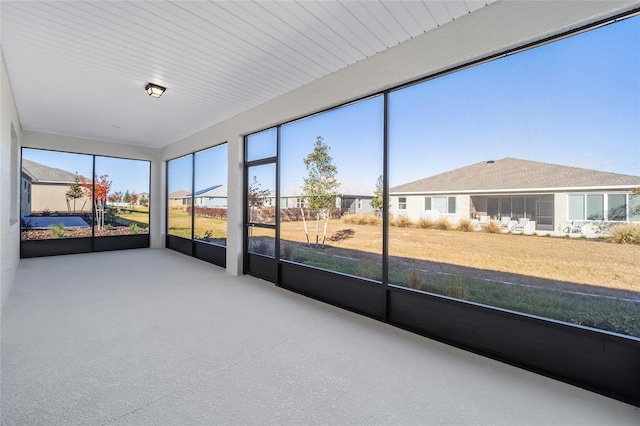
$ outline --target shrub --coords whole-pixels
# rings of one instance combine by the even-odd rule
[[[426,229],[430,229],[434,227],[434,224],[430,219],[426,218],[421,218],[418,223],[417,225],[419,228]]]
[[[614,226],[609,237],[609,241],[620,244],[633,244],[640,245],[640,224],[623,224]]]
[[[287,260],[292,260],[294,251],[293,244],[289,243],[285,243],[283,247],[283,258]]]
[[[420,290],[422,287],[422,276],[420,272],[416,269],[412,269],[408,277],[408,285],[410,288]]]
[[[45,217],[51,216],[51,213],[49,209],[47,208],[46,208],[42,211],[41,215]]]
[[[409,227],[413,226],[413,222],[407,216],[403,215],[396,217],[391,223],[391,226],[402,227]]]
[[[441,217],[435,222],[434,226],[436,229],[443,230],[451,230],[453,227],[451,223],[447,217]]]
[[[22,220],[21,218],[21,230],[22,232],[26,232],[32,230],[33,228],[32,222],[28,220],[23,218]]]
[[[469,296],[468,290],[465,286],[458,284],[452,284],[445,287],[445,294],[450,297],[462,300],[468,300]]]
[[[470,220],[465,218],[465,219],[460,220],[458,224],[456,229],[459,231],[466,232],[473,232],[475,229],[473,224]]]
[[[130,233],[134,235],[140,234],[139,233],[139,229],[138,225],[134,223],[130,225]]]
[[[484,231],[488,233],[492,233],[496,234],[502,232],[499,222],[495,220],[492,220],[488,222],[484,228]]]
[[[363,278],[370,279],[374,279],[375,274],[375,270],[373,266],[371,264],[367,263],[360,263],[358,266],[358,276]]]
[[[52,227],[54,231],[53,234],[54,238],[61,238],[65,236],[65,228],[63,224],[56,224],[52,226]]]
[[[369,225],[379,225],[381,222],[381,218],[373,214],[347,214],[343,216],[343,222],[348,224]]]

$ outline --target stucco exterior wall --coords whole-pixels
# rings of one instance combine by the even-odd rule
[[[32,194],[31,213],[41,213],[47,210],[52,213],[57,212],[66,213],[70,213],[74,211],[74,200],[69,200],[69,206],[66,200],[66,193],[69,189],[69,184],[32,184]],[[92,201],[84,196],[75,200],[75,212],[91,212]]]

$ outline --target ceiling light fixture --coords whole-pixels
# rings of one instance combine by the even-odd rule
[[[145,89],[149,95],[150,96],[156,98],[160,98],[166,89],[167,88],[152,83],[148,83],[145,87]]]

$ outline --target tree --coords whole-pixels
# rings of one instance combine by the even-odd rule
[[[111,202],[117,203],[122,201],[123,194],[120,190],[109,195],[108,200]]]
[[[250,218],[250,222],[254,222],[260,219],[258,216],[261,211],[262,207],[263,208],[272,192],[268,189],[260,189],[261,183],[257,180],[257,176],[253,176],[253,178],[248,188],[248,197]]]
[[[94,175],[93,183],[84,177],[79,178],[84,193],[87,197],[93,199],[96,217],[95,219],[99,229],[102,230],[104,223],[104,218],[105,206],[112,183],[112,181],[108,180],[108,175],[105,174],[100,176]]]
[[[377,180],[374,193],[374,196],[370,202],[371,207],[379,214],[381,214],[383,209],[384,204],[383,197],[383,177],[384,176],[380,175]]]
[[[132,206],[137,204],[139,196],[138,195],[135,191],[130,194],[130,203]]]
[[[126,203],[130,203],[131,201],[131,196],[128,190],[126,190],[124,195],[122,201]]]
[[[69,190],[65,193],[68,209],[71,210],[69,203],[69,200],[73,200],[73,212],[76,213],[76,200],[83,197],[84,193],[80,178],[76,172],[74,180],[69,186]]]
[[[324,247],[326,236],[327,225],[331,210],[336,206],[336,199],[338,195],[339,183],[336,178],[337,170],[332,158],[329,154],[330,147],[326,144],[321,136],[318,136],[314,145],[314,149],[304,160],[308,174],[304,181],[302,192],[304,203],[309,210],[316,218],[316,240],[315,245],[318,246],[319,242],[319,225],[321,217],[325,219],[322,243],[322,247]],[[303,211],[303,220],[308,243],[309,238]]]

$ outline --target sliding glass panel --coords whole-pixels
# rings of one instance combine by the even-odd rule
[[[168,234],[191,239],[192,237],[192,223],[191,206],[192,202],[193,156],[188,155],[167,162],[168,184],[167,188],[168,196]]]
[[[380,281],[382,272],[382,216],[383,98],[376,97],[286,125],[281,127],[280,178],[281,191],[280,234],[281,258],[298,263]]]
[[[24,148],[22,152],[21,187],[21,239],[28,240],[87,237],[92,237],[92,193],[93,157],[88,155]]]
[[[195,153],[195,181],[194,204],[194,239],[204,242],[226,246],[227,228],[227,171],[228,167],[227,144],[218,146]]]
[[[96,156],[95,161],[95,195],[92,200],[94,205],[96,219],[95,224],[95,236],[132,235],[149,233],[149,204],[150,162],[138,160]]]
[[[640,257],[639,224],[604,223],[605,211],[614,219],[621,219],[622,197],[612,197],[606,206],[603,195],[611,190],[629,196],[640,184],[640,128],[637,121],[640,114],[640,18],[636,17],[527,51],[515,54],[399,90],[389,94],[389,172],[392,221],[389,233],[389,271],[391,283],[423,291],[640,337],[640,297],[637,268]],[[439,199],[456,196],[456,214],[443,214]],[[431,210],[423,211],[425,197],[431,197]],[[539,217],[534,214],[536,201],[540,200]]]

